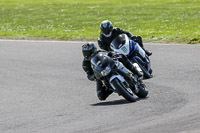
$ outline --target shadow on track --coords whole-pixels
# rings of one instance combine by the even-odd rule
[[[119,100],[111,101],[101,102],[93,104],[90,105],[93,106],[104,106],[117,105],[127,104],[136,103],[134,102],[130,102],[125,99],[121,99]],[[148,98],[148,97],[144,98],[137,98],[136,101],[144,100]]]

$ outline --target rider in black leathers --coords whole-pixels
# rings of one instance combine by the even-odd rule
[[[144,50],[149,57],[152,53],[144,49],[143,42],[142,43],[142,38],[141,36],[137,36],[133,35],[133,33],[126,31],[116,27],[114,29],[112,23],[108,20],[104,20],[100,25],[101,32],[100,33],[100,37],[98,39],[98,44],[100,48],[105,50],[108,51],[113,51],[110,48],[110,44],[114,38],[115,39],[118,35],[123,34],[125,34],[132,40],[136,42],[138,42],[138,43]]]
[[[91,69],[90,57],[93,56],[99,52],[106,52],[108,56],[116,58],[119,58],[117,59],[125,65],[128,69],[139,77],[141,77],[144,75],[138,71],[135,67],[136,66],[133,66],[131,62],[129,62],[128,58],[124,55],[112,52],[102,51],[97,51],[96,45],[92,43],[92,44],[87,43],[82,46],[82,51],[84,58],[83,63],[82,61],[82,66],[87,75],[87,78],[92,81],[94,81],[96,79],[96,85],[97,95],[100,101],[101,100],[105,100],[113,91],[106,89],[106,87],[102,84],[101,80],[99,80],[95,78],[92,68]]]

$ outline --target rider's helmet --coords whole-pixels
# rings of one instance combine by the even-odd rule
[[[104,36],[109,37],[112,35],[113,26],[111,22],[112,21],[107,20],[103,20],[105,21],[101,22],[100,26],[101,32]]]
[[[94,43],[88,44],[90,43],[87,43],[83,45],[82,48],[82,52],[85,59],[88,60],[90,59],[91,54],[97,51],[97,48],[95,44]]]

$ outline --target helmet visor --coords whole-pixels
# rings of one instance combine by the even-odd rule
[[[107,35],[112,31],[109,29],[103,29],[101,30],[103,34]]]

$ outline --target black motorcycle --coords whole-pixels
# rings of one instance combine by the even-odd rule
[[[134,74],[126,68],[121,62],[119,62],[117,58],[110,58],[106,52],[99,52],[97,53],[96,54],[94,53],[91,57],[91,66],[93,70],[94,74],[96,78],[97,79],[101,80],[106,87],[106,88],[110,89],[114,92],[119,93],[117,94],[121,95],[127,100],[131,102],[135,102],[136,100],[136,96],[140,97],[138,98],[143,98],[147,96],[148,94],[148,92],[145,85],[142,81],[143,80],[139,80],[136,75],[132,75]]]

